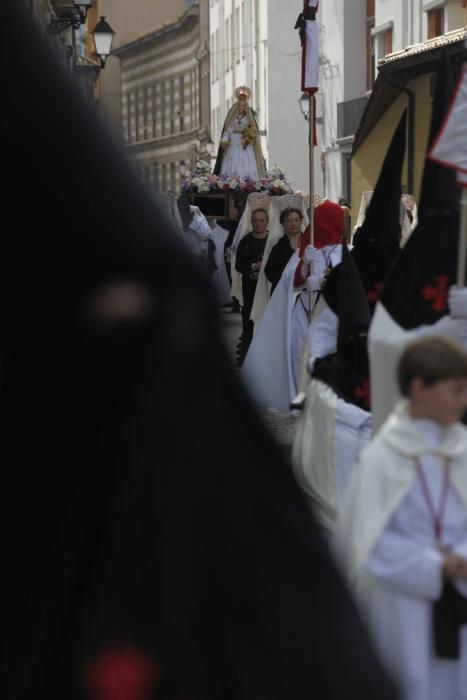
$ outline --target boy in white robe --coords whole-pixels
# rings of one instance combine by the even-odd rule
[[[432,336],[414,341],[404,351],[398,367],[398,378],[401,392],[407,399],[393,412],[362,456],[338,524],[337,547],[351,584],[355,590],[381,656],[400,684],[404,700],[462,700],[467,698],[467,461],[467,430],[459,421],[467,406],[467,354],[461,346],[447,338]],[[454,599],[458,609],[457,617],[449,620],[450,599]],[[448,632],[444,629],[449,621],[452,625]]]

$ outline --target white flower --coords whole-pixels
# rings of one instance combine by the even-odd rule
[[[196,176],[198,177],[193,177],[191,183],[193,187],[197,187],[199,191],[209,191],[209,187],[207,179],[205,176]],[[208,188],[206,189],[201,189],[203,188]]]
[[[268,170],[267,175],[269,178],[273,179],[282,178],[280,177],[285,175],[283,171],[276,163],[273,167]]]
[[[198,172],[203,172],[210,171],[210,166],[207,162],[203,160],[200,160],[196,162],[195,170]]]

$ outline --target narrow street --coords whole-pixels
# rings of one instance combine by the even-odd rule
[[[295,431],[296,417],[291,415],[278,412],[270,409],[262,412],[262,416],[275,439],[290,456]],[[238,313],[231,313],[230,308],[221,310],[222,329],[232,361],[235,367],[236,357],[235,351],[238,339],[241,332],[241,315]],[[237,373],[240,370],[236,369]]]

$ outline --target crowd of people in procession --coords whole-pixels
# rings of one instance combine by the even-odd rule
[[[308,201],[299,193],[277,196],[255,193],[236,203],[231,221],[209,219],[184,195],[173,209],[153,203],[57,63],[20,4],[6,0],[3,43],[12,53],[16,28],[24,33],[30,53],[16,57],[29,91],[7,72],[4,89],[12,107],[7,126],[18,149],[7,161],[16,182],[30,157],[29,206],[20,210],[17,190],[7,200],[7,218],[19,214],[16,228],[5,235],[2,275],[2,461],[5,477],[1,513],[6,592],[2,605],[1,695],[10,700],[174,700],[178,698],[250,700],[297,698],[384,700],[467,700],[467,286],[455,282],[459,247],[459,199],[454,172],[427,159],[418,208],[400,193],[407,123],[402,115],[372,193],[365,193],[357,225],[351,234],[348,202]],[[257,179],[266,169],[248,88],[241,86],[225,121],[215,171]],[[291,467],[284,461],[251,405],[299,413]],[[50,108],[65,135],[73,126],[71,181],[57,179],[57,208],[44,211],[48,184],[41,175],[44,159],[61,171],[67,163],[60,139],[50,139]],[[216,306],[232,307],[232,297],[242,312],[242,333],[237,350],[242,392],[223,349]],[[434,140],[449,105],[451,66],[444,55],[439,67],[430,138]],[[88,194],[65,232],[63,223],[73,204],[73,182]],[[37,121],[34,133],[27,127],[31,104]],[[35,224],[43,215],[45,232],[39,238]],[[93,196],[96,181],[102,189],[98,205]]]
[[[404,113],[395,132],[373,192],[364,192],[356,226],[350,231],[350,207],[343,197],[337,204],[325,199],[307,209],[301,194],[276,197],[249,195],[232,241],[234,271],[240,278],[232,281],[231,293],[239,295],[242,313],[242,334],[236,351],[244,385],[260,408],[287,411],[300,408],[293,451],[293,471],[326,535],[338,542],[337,556],[348,575],[381,656],[401,685],[404,700],[467,698],[467,429],[460,424],[467,419],[467,287],[455,285],[459,222],[459,192],[453,171],[427,161],[418,210],[413,197],[402,194],[401,180],[405,151],[406,117]],[[450,69],[443,58],[430,139],[440,127]],[[428,285],[444,278],[451,283],[445,286],[443,303],[432,303]],[[244,150],[244,146],[228,141],[222,148]],[[411,318],[397,311],[412,308]],[[244,177],[247,173],[237,170],[227,173]],[[420,273],[413,283],[410,277],[416,268]]]

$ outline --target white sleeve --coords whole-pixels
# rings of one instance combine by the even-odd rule
[[[316,318],[312,321],[309,327],[309,356],[315,358],[321,358],[336,351],[337,345],[338,323],[338,318],[334,312],[328,307]]]
[[[207,220],[202,216],[195,216],[193,220],[190,225],[190,229],[195,232],[198,237],[202,240],[212,239],[213,237],[212,231]]]
[[[318,250],[319,254],[313,259],[311,267],[311,273],[320,277],[323,278],[326,267],[326,261],[324,256],[321,250]]]
[[[454,318],[449,315],[445,315],[432,325],[422,326],[407,333],[413,333],[414,338],[415,337],[438,334],[450,337],[459,342],[465,347],[467,347],[467,319],[459,318]]]
[[[441,595],[443,584],[442,566],[443,560],[442,554],[432,547],[422,547],[417,543],[389,528],[384,531],[366,563],[366,568],[368,572],[386,586],[402,593],[428,600],[437,600]]]

